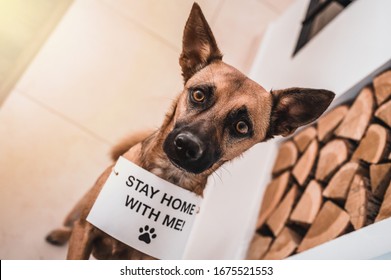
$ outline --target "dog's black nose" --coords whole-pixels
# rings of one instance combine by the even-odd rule
[[[177,135],[174,140],[175,149],[178,156],[186,160],[190,160],[194,161],[199,159],[202,155],[204,150],[201,141],[195,136],[192,133],[184,132]]]

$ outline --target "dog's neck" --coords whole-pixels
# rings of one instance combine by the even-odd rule
[[[161,178],[178,186],[193,192],[201,196],[205,187],[208,176],[203,174],[193,174],[182,170],[173,165],[164,152],[162,147],[163,141],[158,131],[142,142],[134,146],[127,152],[123,156],[134,163],[154,174]]]

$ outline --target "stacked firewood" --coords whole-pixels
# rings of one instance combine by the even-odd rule
[[[342,235],[391,216],[391,156],[390,152],[391,126],[391,71],[387,71],[375,78],[371,84],[363,88],[356,98],[349,103],[338,106],[320,118],[317,123],[304,129],[288,140],[281,144],[272,172],[272,179],[265,190],[258,219],[257,230],[250,245],[247,258],[252,259],[282,259],[309,249]]]

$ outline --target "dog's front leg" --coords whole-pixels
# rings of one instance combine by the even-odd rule
[[[99,231],[91,224],[86,220],[86,218],[104,184],[112,171],[113,166],[110,166],[104,171],[97,181],[93,187],[82,200],[82,209],[80,217],[74,222],[70,239],[68,252],[67,259],[88,259],[92,251],[95,239],[97,238]]]
[[[74,224],[69,243],[69,248],[67,256],[67,260],[83,260],[89,259],[90,255],[91,255],[93,243],[95,238],[94,230],[94,226],[84,220],[77,220]]]

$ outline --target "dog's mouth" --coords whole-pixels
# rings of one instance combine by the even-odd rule
[[[213,165],[214,164],[210,164],[210,165],[203,168],[201,168],[195,165],[188,165],[184,164],[177,159],[173,158],[168,155],[167,156],[168,158],[173,165],[177,168],[183,172],[194,174],[200,174],[206,171],[212,167]]]
[[[217,160],[216,151],[211,151],[210,145],[206,145],[200,138],[189,132],[180,132],[173,130],[167,137],[163,144],[163,149],[171,163],[177,168],[184,172],[196,174],[200,174],[210,169]]]
[[[168,158],[171,163],[177,168],[183,172],[195,174],[199,174],[200,173],[196,173],[192,170],[187,169],[183,166],[180,163],[177,159],[173,158],[168,155],[167,156]]]

